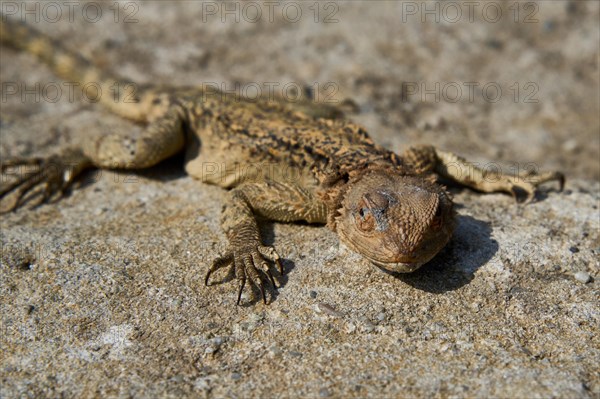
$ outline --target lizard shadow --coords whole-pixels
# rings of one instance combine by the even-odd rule
[[[444,249],[426,265],[412,273],[407,274],[387,272],[392,275],[415,288],[432,293],[442,293],[455,290],[469,283],[474,277],[475,272],[492,258],[499,248],[497,241],[491,238],[492,229],[489,223],[478,220],[470,216],[459,216],[457,218],[457,225],[452,239]]]
[[[111,169],[110,171],[115,174],[114,180],[125,183],[137,183],[136,177],[142,177],[163,182],[169,182],[187,176],[184,167],[184,159],[183,155],[176,155],[166,159],[151,167],[140,169]],[[65,196],[71,195],[74,189],[80,189],[92,186],[100,179],[102,174],[107,171],[100,168],[91,168],[78,177],[74,186],[65,191]]]
[[[535,191],[533,199],[536,202],[544,201],[549,197],[550,193],[558,193],[562,192],[569,193],[571,190],[563,190],[554,186],[550,183],[547,182]],[[440,183],[446,186],[449,192],[454,196],[458,195],[461,191],[471,191],[477,193],[484,193],[484,192],[471,188],[467,188],[447,179],[440,178]],[[527,192],[519,188],[515,188],[514,193],[514,198],[517,203],[525,203],[527,199]],[[505,195],[509,195],[508,193],[504,193]],[[456,207],[459,204],[455,204]]]
[[[288,281],[288,273],[295,268],[295,263],[287,257],[280,253],[283,270],[283,275],[279,272],[276,265],[273,265],[273,262],[267,261],[269,263],[273,266],[270,270],[277,270],[274,275],[274,279],[277,285],[276,287],[268,287],[270,294],[270,302],[274,302],[277,298],[279,294],[279,289],[284,287]],[[275,223],[261,218],[259,221],[259,226],[261,239],[264,245],[273,246],[275,242],[275,234],[274,229]],[[255,292],[255,300],[248,305],[251,305],[260,299],[260,292],[254,286]]]
[[[163,182],[167,182],[188,176],[185,170],[185,157],[183,153],[179,153],[166,159],[151,167],[132,171],[126,171],[124,172]]]

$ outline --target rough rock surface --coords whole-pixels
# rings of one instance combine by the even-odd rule
[[[399,151],[410,143],[432,143],[479,162],[498,161],[504,168],[526,160],[544,169],[561,169],[568,175],[567,191],[544,190],[536,203],[522,207],[505,195],[481,195],[465,190],[454,190],[460,213],[457,231],[449,246],[427,266],[412,275],[387,275],[338,244],[337,236],[322,227],[276,224],[265,227],[264,236],[286,257],[283,285],[269,307],[247,294],[244,306],[236,307],[234,282],[204,288],[203,277],[208,263],[226,243],[218,224],[223,190],[196,182],[179,171],[180,161],[170,161],[139,174],[107,172],[86,175],[83,186],[58,203],[2,216],[0,396],[77,396],[340,397],[597,397],[600,393],[599,212],[599,2],[551,2],[527,3],[494,2],[504,13],[497,23],[492,9],[474,8],[472,23],[465,3],[458,22],[454,11],[439,4],[438,23],[432,14],[423,22],[424,3],[378,2],[319,3],[316,23],[313,3],[276,3],[272,22],[266,4],[257,3],[263,18],[237,2],[239,24],[217,3],[124,2],[116,19],[112,3],[81,2],[71,23],[65,13],[60,23],[41,18],[36,26],[102,65],[142,83],[201,84],[213,82],[232,90],[236,81],[244,91],[268,82],[313,87],[323,98],[354,98],[362,112],[351,117],[366,126],[376,141]],[[1,48],[0,79],[2,83],[1,156],[48,154],[61,146],[110,129],[136,129],[98,107],[63,94],[54,102],[48,82],[62,82],[31,56]],[[433,90],[439,81],[439,96],[414,92],[415,84]],[[104,17],[92,24],[93,6],[100,6]],[[42,95],[22,94],[39,82]],[[20,92],[10,96],[6,85],[17,82]],[[300,6],[303,12],[296,23],[293,9],[285,4]],[[125,16],[134,11],[137,22],[124,23]],[[479,84],[469,99],[468,82]],[[503,95],[491,102],[498,84]],[[463,88],[459,99],[452,89]]]

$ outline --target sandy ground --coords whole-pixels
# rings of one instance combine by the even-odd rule
[[[600,3],[591,1],[522,3],[416,2],[177,2],[120,3],[83,1],[71,8],[59,2],[62,18],[46,3],[30,3],[26,21],[102,66],[141,83],[218,86],[251,95],[255,89],[280,91],[309,86],[321,102],[353,98],[361,111],[350,117],[365,126],[376,141],[400,152],[410,144],[431,143],[479,162],[497,162],[505,168],[532,166],[565,172],[568,179],[565,193],[547,187],[533,205],[521,206],[505,195],[482,195],[454,188],[460,218],[454,239],[431,263],[411,276],[386,275],[338,243],[336,235],[322,227],[277,224],[264,227],[264,237],[285,256],[286,275],[272,303],[265,307],[253,294],[244,295],[244,306],[236,307],[234,282],[204,287],[203,278],[208,262],[226,245],[218,223],[224,190],[199,183],[181,173],[179,160],[167,162],[142,173],[105,172],[86,175],[84,186],[58,203],[1,216],[1,397],[32,396],[371,397],[596,397],[600,394],[599,291],[600,214],[599,23]],[[69,98],[67,86],[34,58],[2,46],[0,58],[2,93],[0,116],[1,157],[47,154],[96,133],[137,128],[79,97]],[[22,19],[23,3],[4,3],[1,11]]]

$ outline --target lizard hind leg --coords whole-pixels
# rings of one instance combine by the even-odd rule
[[[183,149],[185,137],[182,128],[183,120],[175,107],[163,117],[152,123],[136,136],[130,136],[115,132],[101,136],[96,140],[87,140],[81,146],[68,148],[46,158],[39,158],[2,160],[0,168],[2,176],[2,186],[0,186],[0,213],[13,211],[21,207],[30,200],[37,198],[36,206],[46,203],[56,197],[60,198],[84,170],[95,167],[111,169],[139,169],[152,166]],[[13,199],[6,207],[9,197]]]
[[[103,168],[116,169],[144,169],[155,165],[161,161],[170,157],[182,150],[185,144],[185,135],[183,129],[184,119],[178,107],[173,107],[165,115],[149,124],[141,131],[133,135],[129,132],[115,131],[110,134],[100,136],[95,140],[91,140],[84,143],[83,148],[84,153],[90,158],[95,166]]]
[[[48,202],[56,196],[61,197],[73,183],[76,177],[84,170],[92,166],[91,162],[79,148],[69,148],[59,153],[46,158],[15,159],[3,160],[0,169],[2,176],[2,186],[0,190],[0,201],[1,205],[0,214],[15,210],[31,200],[37,200],[33,206],[38,206]],[[6,206],[6,198],[13,200]]]

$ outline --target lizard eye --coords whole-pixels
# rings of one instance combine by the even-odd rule
[[[359,229],[363,231],[370,231],[374,229],[375,225],[375,219],[370,210],[365,208],[361,208],[358,213],[359,216],[356,219],[356,223]]]
[[[355,221],[358,228],[362,231],[369,231],[374,229],[375,225],[375,217],[373,216],[371,208],[369,208],[367,203],[363,200],[359,205],[359,207]]]

